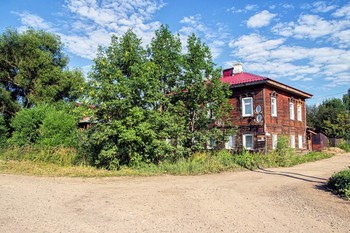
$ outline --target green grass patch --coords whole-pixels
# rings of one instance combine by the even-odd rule
[[[297,164],[328,158],[333,155],[317,152],[313,152],[302,155],[298,155],[291,151],[287,153],[280,153],[276,151],[267,154],[243,152],[241,154],[235,155],[225,150],[217,152],[206,152],[196,153],[189,158],[180,159],[175,162],[165,161],[159,163],[158,165],[146,163],[139,163],[137,167],[121,166],[119,170],[111,170],[101,169],[91,166],[83,165],[81,157],[77,155],[76,151],[71,149],[63,148],[10,147],[0,153],[0,173],[21,174],[43,176],[60,176],[83,177],[98,177],[121,176],[148,176],[169,174],[172,175],[197,175],[227,171],[240,171],[246,169],[251,169],[286,166],[293,166]]]
[[[332,192],[341,196],[348,200],[350,200],[350,169],[346,169],[346,170],[341,171],[331,176],[327,184],[327,188],[332,191]]]

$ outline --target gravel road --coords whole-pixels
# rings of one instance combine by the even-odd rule
[[[324,184],[334,172],[344,169],[350,165],[350,154],[343,154],[324,160],[300,165],[290,168],[267,169],[254,171],[225,173],[199,176],[122,177],[114,178],[59,178],[5,175],[0,175],[0,232],[163,232],[350,232],[350,201],[345,201],[324,190]]]

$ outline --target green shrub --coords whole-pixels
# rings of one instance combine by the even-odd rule
[[[11,125],[14,131],[9,141],[12,145],[22,146],[29,145],[57,146],[76,147],[78,143],[78,133],[77,120],[75,116],[67,112],[67,109],[57,109],[54,106],[46,104],[42,104],[29,109],[23,109],[18,112],[12,121]]]
[[[27,109],[23,109],[17,112],[11,123],[11,125],[14,131],[10,140],[10,143],[20,146],[35,144],[40,136],[40,127],[45,116],[47,111],[51,111],[51,106],[44,104],[46,105],[41,105],[33,108]]]
[[[57,111],[58,110],[52,110],[48,112],[42,122],[42,124],[40,127],[40,135],[38,139],[38,143],[42,145],[49,146],[58,146],[73,147],[77,147],[78,141],[78,134],[77,121],[75,117],[61,110]]]
[[[343,140],[338,147],[341,149],[342,149],[347,152],[350,152],[350,141],[347,141]]]
[[[340,195],[346,198],[346,199],[350,199],[350,169],[346,169],[346,170],[341,171],[331,176],[327,184],[328,189],[330,190],[336,194]]]

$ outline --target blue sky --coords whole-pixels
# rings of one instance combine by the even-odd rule
[[[185,42],[188,35],[195,32],[211,49],[215,63],[221,68],[229,68],[237,61],[243,63],[245,71],[269,77],[278,81],[310,93],[315,96],[307,103],[320,103],[324,98],[341,97],[350,87],[350,3],[344,0],[326,1],[267,1],[221,0],[217,1],[201,0],[136,0],[132,1],[122,0],[13,0],[11,1],[0,1],[0,30],[1,34],[8,27],[16,28],[21,31],[29,27],[41,29],[58,34],[65,45],[65,52],[70,56],[70,66],[80,68],[87,72],[90,68],[98,45],[108,46],[111,35],[121,35],[129,28],[133,28],[135,33],[143,40],[144,45],[149,43],[159,25],[168,24],[172,32],[180,35],[181,40]]]

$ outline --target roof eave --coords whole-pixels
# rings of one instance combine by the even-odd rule
[[[311,98],[313,95],[302,91],[297,89],[281,83],[274,80],[268,79],[266,82],[266,84],[285,90],[291,93],[295,94],[304,98],[307,99]]]

